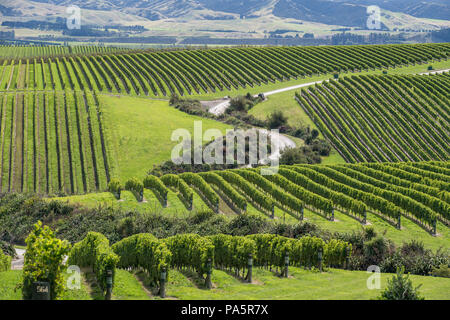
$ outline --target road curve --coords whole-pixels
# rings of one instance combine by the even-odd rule
[[[305,87],[321,83],[324,81],[320,80],[322,81],[311,82],[293,86],[291,86],[275,90],[266,92],[263,92],[264,96],[269,96],[275,94],[280,93]],[[227,99],[215,106],[210,108],[208,111],[213,114],[218,115],[223,114],[230,104],[230,99]],[[255,97],[257,96],[256,94]]]

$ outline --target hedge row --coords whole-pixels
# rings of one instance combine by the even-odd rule
[[[68,261],[70,265],[77,265],[81,267],[91,267],[96,274],[97,282],[102,290],[106,292],[107,270],[112,270],[113,284],[114,286],[115,269],[120,260],[118,255],[113,252],[109,245],[109,240],[102,234],[95,232],[89,232],[83,240],[75,244],[70,252]]]
[[[172,255],[165,243],[159,240],[151,234],[136,234],[120,241],[113,245],[112,249],[120,258],[117,267],[122,268],[141,268],[148,274],[151,284],[154,285],[159,286],[160,274],[163,269],[167,270],[171,260]]]

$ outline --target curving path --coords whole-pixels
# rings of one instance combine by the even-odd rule
[[[271,95],[280,93],[305,87],[321,83],[324,81],[322,79],[321,81],[311,82],[293,86],[291,86],[263,93],[266,97]],[[212,107],[208,110],[209,112],[214,114],[217,115],[223,114],[230,104],[230,99],[224,99],[224,101]],[[259,95],[253,95],[256,97]]]

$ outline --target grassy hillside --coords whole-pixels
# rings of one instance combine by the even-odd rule
[[[214,203],[218,201],[219,213],[232,216],[243,211],[242,201],[247,204],[247,212],[271,219],[271,211],[274,207],[274,220],[293,224],[299,221],[302,207],[304,212],[304,220],[312,223],[332,232],[350,232],[360,230],[366,218],[366,225],[372,225],[376,231],[398,244],[412,240],[422,241],[427,247],[435,249],[446,246],[450,235],[448,209],[448,201],[445,197],[448,186],[448,163],[426,163],[343,165],[310,165],[282,166],[276,176],[260,176],[258,170],[236,170],[218,171],[211,175],[200,174],[201,180],[205,179],[211,188],[210,194],[197,182],[180,175],[190,186],[194,195],[193,210],[208,208],[214,209]],[[144,197],[147,202],[139,203],[130,192],[123,192],[120,200],[116,200],[111,193],[102,193],[57,199],[90,207],[107,205],[126,210],[136,210],[142,212],[160,212],[164,214],[187,215],[191,214],[181,200],[185,192],[166,184],[169,189],[168,196],[168,207],[163,209],[157,197],[158,191],[154,189],[145,191]],[[228,183],[220,182],[220,178],[211,179],[216,173]],[[436,235],[431,234],[436,223]],[[400,217],[401,229],[397,224]]]
[[[323,273],[308,271],[294,267],[290,267],[290,278],[280,278],[270,271],[258,268],[253,270],[253,284],[245,283],[226,272],[219,270],[214,270],[212,274],[213,290],[206,290],[199,285],[201,281],[193,274],[170,270],[166,294],[166,299],[199,300],[229,299],[244,300],[294,300],[298,299],[307,300],[367,300],[376,299],[385,287],[392,274],[381,274],[381,289],[368,290],[366,283],[369,275],[365,272],[330,269]],[[153,295],[141,280],[126,270],[117,270],[113,295],[113,299],[128,300],[138,300],[161,299]],[[450,279],[419,276],[410,276],[414,286],[422,285],[419,291],[427,300],[450,300]],[[0,273],[0,282],[5,285],[0,288],[0,300],[17,300],[21,298],[20,290],[14,291],[14,287],[21,281],[21,271],[17,270]],[[62,299],[66,300],[79,299],[102,299],[102,296],[95,292],[95,286],[89,285],[84,282],[81,290],[67,290]]]
[[[359,76],[345,77],[337,81],[326,82],[313,88],[302,89],[301,93],[296,95],[298,102],[302,108],[313,120],[325,136],[348,162],[448,160],[450,155],[448,130],[449,126],[448,115],[447,91],[450,77],[445,72],[443,75],[423,76]]]
[[[259,119],[263,120],[272,112],[276,110],[281,110],[288,118],[288,124],[294,126],[301,123],[315,127],[314,123],[294,99],[295,93],[295,89],[292,90],[268,96],[266,101],[258,104],[248,112]],[[406,66],[388,70],[388,74],[393,75],[402,75],[423,73],[428,72],[428,65],[424,64],[422,65]],[[295,86],[304,83],[327,80],[332,78],[332,74],[328,74],[329,75],[316,76],[300,80],[293,80],[282,84],[277,86],[281,87]],[[450,60],[432,63],[434,70],[443,70],[450,69]],[[281,89],[277,87],[262,86],[261,88],[254,88],[260,90],[249,89],[249,92],[256,94],[260,92],[267,92],[272,90]],[[381,75],[383,71],[379,70],[357,73],[359,75]],[[349,73],[344,75],[350,75]]]
[[[1,108],[1,191],[6,192],[10,191],[23,192],[34,192],[43,194],[52,193],[84,193],[106,188],[109,173],[108,162],[101,127],[101,119],[97,113],[97,107],[94,96],[90,93],[56,92],[10,92],[0,94]]]
[[[208,94],[244,88],[248,89],[265,84],[272,84],[314,75],[321,75],[337,71],[359,71],[379,68],[396,67],[439,59],[447,59],[450,53],[449,44],[424,44],[416,45],[358,46],[289,47],[257,47],[226,49],[169,51],[152,52],[142,51],[135,53],[89,55],[79,56],[46,57],[33,59],[5,60],[0,69],[2,76],[1,91],[9,88],[46,89],[64,89],[81,90],[86,89],[125,94],[165,97],[177,92],[180,95],[191,95]],[[23,74],[24,81],[20,78],[19,74]]]
[[[194,126],[194,121],[202,121],[203,133],[207,130],[212,128],[221,130],[225,134],[226,129],[232,129],[232,127],[216,121],[189,115],[169,106],[168,102],[133,97],[99,95],[103,116],[105,120],[105,128],[112,148],[117,167],[116,174],[122,181],[135,176],[143,178],[154,165],[170,160],[173,147],[180,142],[171,141],[172,132],[177,129],[186,129],[193,134]]]

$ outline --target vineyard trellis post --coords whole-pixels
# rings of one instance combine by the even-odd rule
[[[159,293],[161,298],[165,298],[166,293],[165,286],[167,274],[166,269],[164,266],[161,270],[160,279],[160,291]]]
[[[323,259],[323,249],[321,248],[319,248],[318,253],[319,270],[321,273],[323,269],[322,265]]]
[[[290,252],[286,251],[285,256],[285,262],[284,277],[288,278],[289,268],[289,253]]]
[[[346,254],[345,265],[345,269],[349,270],[349,265],[350,253],[350,249],[347,245],[346,250]]]
[[[163,196],[163,207],[166,208],[167,206],[167,199],[168,195],[166,192]]]
[[[113,275],[113,271],[111,270],[107,270],[106,273],[107,278],[106,279],[106,289],[105,300],[111,300],[112,294]]]
[[[247,268],[248,266],[248,271],[246,279],[247,279],[248,283],[252,283],[252,276],[253,260],[253,256],[251,252],[248,257],[248,261]]]
[[[210,258],[208,258],[207,264],[206,266],[207,270],[206,274],[205,285],[207,289],[211,289],[212,287],[212,282],[211,278],[212,270],[212,259]]]

